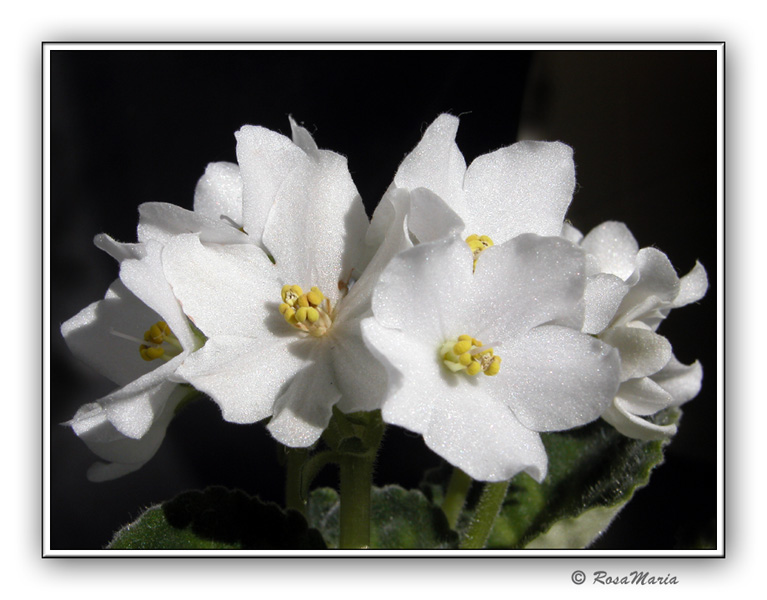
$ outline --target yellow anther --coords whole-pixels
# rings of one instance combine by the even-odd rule
[[[180,343],[165,321],[159,321],[152,325],[144,332],[143,339],[143,345],[138,338],[114,332],[118,336],[134,340],[140,343],[139,349],[140,354],[143,359],[149,361],[162,357],[165,360],[169,360],[180,353],[183,349]]]
[[[494,245],[493,239],[486,235],[479,236],[476,234],[472,234],[466,238],[465,242],[467,243],[473,254],[475,267],[478,258],[481,253],[482,252],[489,247]]]
[[[164,335],[162,329],[158,325],[160,324],[153,324],[148,331],[149,336],[149,340],[146,340],[157,344],[162,343]]]
[[[481,366],[478,362],[474,361],[467,367],[466,366],[466,370],[467,374],[471,375],[475,375],[481,371]]]
[[[501,358],[498,356],[494,356],[492,362],[485,371],[485,375],[492,376],[497,375],[500,369],[501,362]]]
[[[287,322],[296,328],[315,337],[323,336],[331,326],[333,318],[330,305],[319,288],[314,285],[308,293],[304,294],[301,287],[297,285],[284,285],[281,294],[284,302],[279,305],[279,310]]]
[[[488,368],[493,361],[493,352],[492,348],[478,354],[477,358],[484,372]]]
[[[151,361],[155,359],[159,358],[164,355],[164,349],[161,347],[151,347],[144,345],[140,346],[140,354],[143,359],[147,361]]]
[[[452,372],[465,371],[466,375],[474,376],[481,371],[490,376],[497,375],[500,369],[501,357],[495,356],[493,348],[484,348],[480,341],[468,335],[462,335],[447,341],[439,348],[439,354],[443,364]]]
[[[289,305],[293,306],[299,297],[303,295],[303,291],[301,287],[297,285],[284,285],[281,292],[282,300]]]
[[[453,352],[457,355],[461,355],[469,351],[472,347],[472,342],[468,340],[463,340],[456,343],[453,347]]]
[[[315,307],[320,305],[324,299],[324,296],[320,290],[316,287],[312,287],[310,292],[307,293],[306,296],[310,304]]]

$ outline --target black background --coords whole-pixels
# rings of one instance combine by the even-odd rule
[[[266,500],[282,501],[282,472],[272,440],[263,427],[224,423],[212,401],[195,402],[174,421],[157,456],[139,471],[112,482],[93,484],[84,475],[94,457],[69,429],[56,424],[70,419],[79,406],[112,391],[112,385],[76,360],[68,351],[58,330],[61,323],[101,297],[118,272],[115,262],[92,245],[92,236],[103,231],[122,241],[134,241],[138,204],[149,201],[171,202],[191,209],[194,186],[209,161],[236,161],[234,132],[244,124],[261,125],[289,135],[288,114],[309,128],[320,147],[343,153],[370,215],[402,159],[417,143],[425,126],[443,111],[462,116],[457,141],[467,161],[524,137],[562,141],[574,147],[578,185],[568,217],[584,233],[605,220],[626,221],[642,247],[653,245],[666,252],[681,275],[699,259],[707,269],[711,286],[702,302],[676,311],[661,327],[682,362],[701,359],[705,373],[702,393],[687,405],[679,433],[667,450],[667,460],[594,547],[601,549],[687,549],[701,539],[713,539],[716,525],[716,259],[717,221],[716,54],[712,51],[668,50],[522,51],[491,48],[436,50],[426,46],[419,50],[331,49],[182,50],[53,50],[50,64],[51,116],[51,283],[51,548],[56,549],[99,549],[109,541],[114,530],[137,516],[143,508],[188,490],[215,484],[241,488]],[[375,482],[416,486],[423,470],[440,462],[416,436],[391,426],[384,441]],[[329,468],[318,483],[335,485],[335,475]]]

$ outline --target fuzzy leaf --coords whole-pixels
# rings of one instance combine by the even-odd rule
[[[525,474],[518,475],[512,481],[505,501],[488,542],[488,548],[581,548],[586,546],[603,532],[617,513],[631,498],[635,491],[648,483],[651,470],[663,462],[663,446],[668,442],[654,441],[648,442],[625,437],[604,421],[598,420],[586,426],[573,430],[542,435],[549,459],[549,472],[541,485]],[[677,408],[657,415],[654,420],[660,424],[676,423],[681,415]]]
[[[488,541],[487,548],[498,549],[545,548],[554,549],[586,547],[601,534],[638,489],[648,483],[651,470],[663,462],[663,448],[667,442],[635,440],[625,437],[604,421],[599,420],[580,428],[542,435],[549,461],[548,475],[541,485],[526,474],[521,474],[512,479],[506,498]],[[441,506],[452,467],[446,463],[427,472],[420,488],[434,505]],[[467,495],[465,508],[457,527],[459,533],[466,526],[482,491],[482,482],[474,482]],[[663,425],[677,422],[681,413],[678,409],[670,409],[655,416],[653,421]]]
[[[283,511],[277,504],[263,502],[238,490],[229,490],[222,487],[212,487],[202,491],[192,491],[183,493],[172,500],[149,508],[137,520],[118,531],[107,548],[124,550],[143,549],[183,550],[196,549],[231,549],[240,550],[263,549],[324,549],[326,546],[319,532],[309,528],[304,518],[296,511]]]
[[[423,494],[416,490],[406,490],[398,486],[391,485],[380,488],[373,488],[371,504],[371,549],[444,549],[457,547],[457,534],[450,530],[445,517],[441,510],[431,504]],[[330,547],[337,547],[339,534],[339,498],[336,491],[328,488],[320,488],[312,492],[308,501],[307,517],[311,526],[319,529]]]

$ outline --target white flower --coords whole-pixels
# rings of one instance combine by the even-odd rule
[[[67,423],[92,451],[110,463],[95,463],[88,471],[88,478],[95,481],[112,479],[138,469],[156,453],[176,408],[189,392],[188,386],[178,386],[177,371],[187,357],[203,343],[187,320],[163,275],[160,254],[163,246],[153,242],[145,244],[120,244],[101,234],[95,243],[121,262],[120,278],[111,285],[103,300],[91,304],[62,325],[61,332],[72,352],[117,384],[120,389],[79,409],[73,419]]]
[[[291,121],[293,140],[261,128],[250,129],[248,152],[244,151],[242,131],[238,139],[238,158],[243,186],[243,228],[253,243],[211,239],[208,231],[187,234],[171,227],[164,239],[163,261],[165,274],[189,319],[209,338],[205,346],[180,368],[180,375],[219,404],[226,421],[248,424],[272,416],[268,427],[277,440],[289,446],[311,446],[327,425],[334,405],[347,412],[379,408],[385,382],[385,372],[363,344],[359,327],[360,319],[370,311],[370,281],[388,260],[381,251],[363,274],[371,251],[364,241],[369,224],[344,158],[330,151],[319,150],[308,132]],[[377,243],[384,243],[385,253],[394,254],[405,241],[383,236]],[[163,235],[155,230],[148,234],[155,239]]]
[[[571,148],[559,142],[519,142],[476,158],[468,168],[455,140],[459,122],[458,118],[443,113],[428,127],[418,145],[401,163],[393,183],[398,188],[410,190],[426,188],[441,198],[454,212],[460,224],[435,222],[433,218],[409,225],[413,235],[419,239],[431,237],[429,227],[454,228],[468,235],[476,235],[475,247],[479,250],[490,244],[500,244],[522,233],[533,233],[543,236],[559,236],[575,185],[575,172]]]
[[[582,321],[583,253],[564,239],[524,235],[486,250],[476,263],[465,242],[457,237],[421,244],[394,257],[383,272],[374,292],[372,306],[374,316],[362,322],[363,338],[386,366],[389,388],[382,408],[383,420],[421,434],[430,448],[477,480],[501,481],[525,470],[540,482],[546,475],[547,457],[538,432],[567,429],[592,421],[602,414],[617,390],[619,362],[616,350],[579,331]]]
[[[186,233],[200,233],[200,239],[205,243],[251,243],[265,249],[262,239],[268,216],[281,187],[294,170],[307,159],[303,149],[287,137],[263,127],[246,125],[235,133],[238,164],[224,162],[210,163],[195,187],[193,212],[172,204],[153,202],[139,206],[140,218],[138,232],[139,241],[155,240],[165,243],[175,235]],[[298,136],[308,137],[304,130],[298,128],[291,118],[291,125]],[[307,143],[313,143],[310,137]]]
[[[606,221],[583,237],[573,226],[565,226],[563,236],[579,244],[587,253],[587,283],[584,297],[586,313],[583,331],[594,335],[619,350],[621,358],[621,385],[613,402],[602,417],[623,434],[633,438],[649,440],[662,439],[675,435],[676,425],[659,426],[642,418],[669,407],[678,406],[696,396],[701,386],[702,368],[698,360],[688,367],[675,358],[668,340],[655,332],[671,310],[699,300],[705,294],[708,284],[705,268],[699,263],[680,280],[666,255],[655,248],[640,248],[625,224]]]

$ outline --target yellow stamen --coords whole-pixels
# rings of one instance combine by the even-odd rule
[[[443,364],[452,372],[463,371],[470,376],[477,375],[480,371],[489,376],[493,376],[499,373],[501,360],[499,356],[495,356],[493,348],[485,348],[479,340],[468,335],[462,335],[457,338],[447,341],[440,347],[439,354]]]
[[[299,297],[303,295],[303,291],[301,287],[297,285],[285,285],[282,289],[281,294],[283,302],[287,303],[289,306],[293,306],[299,298]]]
[[[150,326],[144,334],[143,338],[146,343],[140,345],[139,350],[141,356],[144,360],[149,361],[159,358],[169,360],[179,354],[182,350],[181,344],[164,321],[160,321]]]
[[[279,311],[285,318],[286,322],[298,329],[315,337],[319,337],[325,334],[332,324],[333,316],[330,303],[318,287],[312,287],[308,293],[303,293],[302,287],[295,285],[284,285],[281,291],[281,295],[284,302],[279,306]]]
[[[312,287],[310,292],[306,294],[307,299],[310,304],[315,307],[320,305],[324,299],[324,296],[320,290],[316,287]]]
[[[466,238],[465,242],[467,243],[473,254],[474,260],[474,267],[476,267],[476,263],[481,253],[488,248],[494,245],[493,241],[490,237],[485,235],[479,236],[476,234],[472,234]]]

